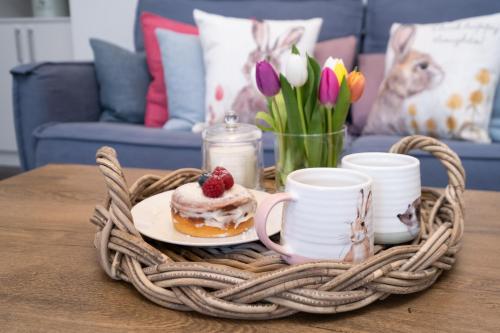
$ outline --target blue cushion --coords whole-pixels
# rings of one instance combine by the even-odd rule
[[[99,93],[102,112],[100,120],[107,121],[137,123],[144,124],[144,118],[147,89],[151,80],[148,71],[144,54],[137,54],[124,49],[104,41],[96,39],[91,39],[90,43],[94,53],[96,74],[99,85]]]
[[[393,22],[406,23],[432,23],[448,21],[463,18],[491,14],[500,12],[500,1],[484,0],[386,0],[369,0],[367,3],[365,28],[366,32],[362,48],[362,52],[367,53],[374,53],[385,52],[389,36],[389,30]]]
[[[179,33],[163,29],[156,29],[156,34],[160,48],[165,82],[167,88],[169,119],[164,126],[164,129],[171,130],[191,130],[192,126],[196,123],[204,121],[205,84],[204,79],[205,72],[204,69],[202,47],[198,36],[194,35]]]
[[[36,144],[35,161],[37,167],[52,163],[74,163],[95,165],[95,152],[103,145],[111,146],[117,150],[121,164],[126,167],[134,167],[168,169],[172,170],[187,167],[193,167],[200,168],[202,164],[202,154],[201,149],[202,143],[201,134],[192,132],[174,131],[166,131],[160,128],[148,128],[140,125],[98,122],[76,122],[72,123],[50,123],[40,126],[34,133]],[[263,140],[264,159],[265,165],[274,165],[273,141],[271,133],[265,133]]]
[[[490,136],[493,141],[500,142],[500,84],[498,84],[496,89],[494,101],[493,106],[493,112],[490,123]]]
[[[443,140],[447,145],[459,155],[461,159],[466,172],[466,187],[469,188],[500,191],[500,143],[484,144],[480,144],[463,141]],[[411,153],[421,161],[421,167],[422,183],[426,186],[443,187],[448,184],[447,176],[444,168],[439,161],[427,153],[420,151],[415,151]],[[356,138],[347,150],[347,153],[368,152],[372,151],[387,152],[394,143],[402,138],[395,136],[373,135],[368,135]]]
[[[362,28],[363,12],[362,0],[308,0],[304,1],[290,0],[268,0],[264,1],[248,0],[164,0],[142,0],[138,2],[135,26],[135,46],[138,51],[144,50],[143,36],[138,18],[143,11],[151,12],[178,21],[194,25],[193,12],[195,8],[215,14],[233,17],[282,20],[287,19],[305,19],[317,17],[323,18],[323,24],[319,38],[320,41],[351,35],[359,36]]]

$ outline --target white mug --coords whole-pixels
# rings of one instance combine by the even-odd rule
[[[351,154],[342,158],[342,168],[360,171],[370,176],[373,180],[373,220],[375,231],[375,243],[384,244],[393,244],[406,242],[416,237],[420,230],[420,201],[421,191],[420,168],[419,160],[411,156],[402,154],[370,152]]]
[[[295,171],[289,174],[286,181],[285,192],[272,194],[260,204],[255,215],[255,223],[257,234],[266,247],[281,254],[284,259],[290,264],[321,260],[333,260],[345,262],[360,262],[373,254],[373,232],[371,208],[371,187],[372,181],[370,177],[357,171],[334,168],[310,168]],[[282,226],[281,231],[281,245],[270,240],[266,232],[267,217],[274,206],[284,201]]]

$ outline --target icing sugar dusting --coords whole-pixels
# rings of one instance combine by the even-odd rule
[[[252,196],[248,190],[242,186],[235,183],[232,188],[224,192],[222,196],[217,198],[209,198],[204,195],[201,188],[197,182],[193,182],[191,183],[185,184],[176,189],[173,195],[173,200],[183,205],[191,205],[195,208],[201,204],[205,206],[216,206],[223,205],[238,199]]]

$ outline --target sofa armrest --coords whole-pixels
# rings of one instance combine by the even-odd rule
[[[46,62],[17,66],[10,71],[13,77],[13,104],[17,143],[21,162],[23,169],[28,170],[35,166],[34,158],[36,141],[32,134],[37,127],[49,122],[59,122],[98,121],[100,113],[98,86],[93,63],[87,62],[73,62],[55,63]]]

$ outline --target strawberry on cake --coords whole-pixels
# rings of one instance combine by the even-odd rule
[[[174,191],[171,201],[171,210],[174,226],[179,232],[196,237],[225,237],[237,235],[247,230],[253,226],[253,217],[257,204],[255,199],[251,193],[241,185],[235,184],[232,176],[225,168],[217,167],[213,172],[201,175],[198,181],[180,186]]]

